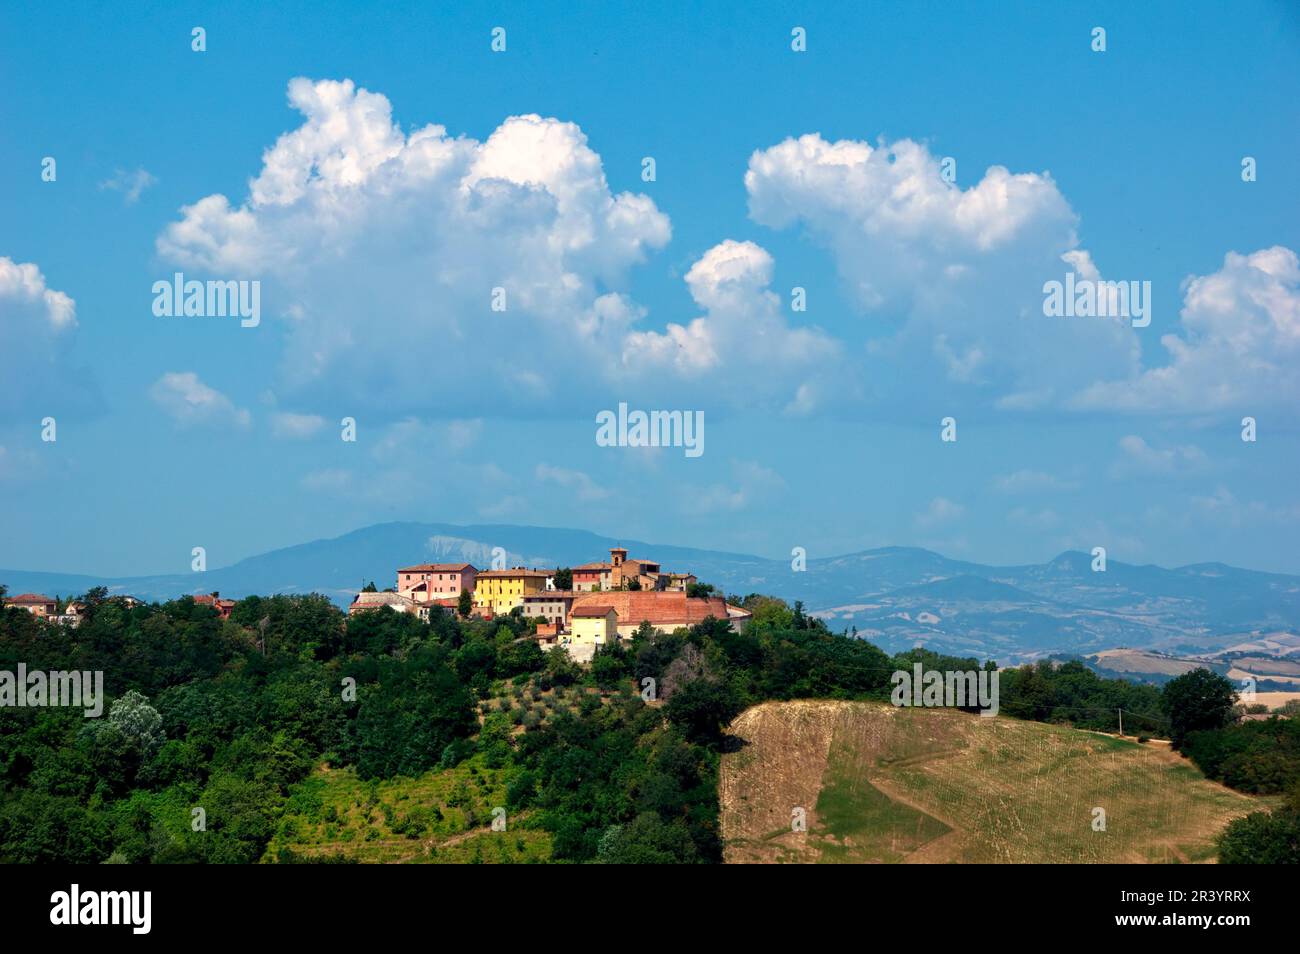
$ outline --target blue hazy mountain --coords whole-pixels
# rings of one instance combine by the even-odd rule
[[[1250,633],[1300,632],[1300,577],[1246,570],[1213,563],[1171,569],[1109,561],[1104,572],[1094,572],[1088,554],[1067,551],[1048,563],[1003,567],[956,560],[919,548],[889,547],[830,557],[809,556],[804,571],[794,571],[789,560],[612,538],[580,530],[503,525],[458,525],[434,523],[387,523],[266,553],[202,573],[116,578],[0,569],[0,579],[12,594],[29,591],[68,596],[97,585],[152,601],[215,591],[233,599],[252,594],[320,592],[344,607],[363,584],[372,580],[381,588],[395,584],[395,568],[415,563],[467,561],[481,567],[490,565],[494,548],[505,549],[507,565],[568,566],[607,558],[610,547],[626,546],[632,556],[659,561],[666,571],[689,571],[731,594],[763,593],[802,603],[837,630],[853,630],[892,651],[917,645],[1011,661],[1051,653],[1090,652],[1119,646],[1188,653],[1218,650]]]

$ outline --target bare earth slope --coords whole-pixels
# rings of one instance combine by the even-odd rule
[[[731,727],[740,747],[723,757],[719,787],[727,862],[974,862],[978,863],[1197,862],[1214,858],[1213,838],[1230,819],[1261,807],[1258,801],[1205,779],[1195,767],[1164,747],[1130,742],[1091,732],[1005,718],[986,718],[948,709],[901,709],[877,703],[820,700],[762,704],[745,711]],[[1105,831],[1094,830],[1095,808],[1105,811]],[[807,819],[804,833],[791,830],[799,809]]]

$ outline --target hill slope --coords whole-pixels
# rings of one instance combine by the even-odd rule
[[[727,862],[820,862],[1111,863],[1204,861],[1213,859],[1213,837],[1230,819],[1258,808],[1258,801],[1206,780],[1194,767],[1166,749],[1068,728],[1003,718],[990,719],[947,709],[899,709],[885,704],[821,700],[762,704],[744,712],[731,727],[741,746],[723,757],[719,784]],[[792,810],[806,811],[807,833],[792,832]],[[1106,811],[1106,831],[1093,831],[1094,808]]]

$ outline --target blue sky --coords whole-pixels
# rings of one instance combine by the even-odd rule
[[[1024,563],[1101,544],[1113,559],[1174,565],[1211,560],[1300,574],[1300,428],[1300,220],[1300,14],[1294,4],[746,4],[739,10],[585,4],[410,4],[379,13],[362,4],[175,4],[131,16],[91,5],[15,4],[0,13],[0,275],[0,494],[0,566],[112,574],[182,571],[200,544],[213,564],[391,519],[583,527],[616,536],[782,556],[799,545],[815,556],[907,543],[982,562]],[[1151,282],[1152,324],[1042,315],[1042,283],[1067,273]],[[704,411],[706,453],[596,446],[594,415],[618,405]],[[259,279],[263,321],[154,317],[152,285],[179,270],[191,279]],[[943,416],[958,419],[957,442],[939,441]],[[507,288],[507,311],[488,308],[492,287]],[[1242,417],[1257,418],[1258,441],[1241,441]],[[342,417],[357,419],[357,442],[340,440]],[[57,442],[41,441],[43,417],[56,417]],[[506,28],[506,52],[489,49],[494,26]],[[793,27],[806,28],[807,52],[791,50]],[[1257,181],[1241,181],[1244,156],[1256,158]],[[793,287],[806,288],[807,311],[791,310]],[[193,27],[206,29],[206,52],[191,51]],[[1106,28],[1106,52],[1090,49],[1095,26]],[[57,160],[57,180],[42,181],[43,158]],[[945,157],[956,160],[954,183],[937,174]]]

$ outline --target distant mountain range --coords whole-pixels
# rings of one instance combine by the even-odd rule
[[[808,559],[806,570],[795,572],[786,560],[605,537],[581,530],[499,525],[388,523],[267,553],[203,573],[117,578],[0,569],[0,580],[14,594],[27,591],[68,596],[102,584],[112,591],[155,601],[214,591],[236,598],[252,594],[320,592],[345,607],[364,582],[374,580],[381,589],[394,584],[396,567],[417,563],[465,561],[486,568],[494,547],[506,549],[508,565],[568,566],[607,558],[610,547],[627,546],[631,556],[660,561],[665,571],[688,571],[732,594],[763,593],[802,603],[836,630],[853,630],[893,652],[916,645],[1010,662],[1061,653],[1087,654],[1118,646],[1189,654],[1217,651],[1251,634],[1300,633],[1300,577],[1239,569],[1220,564],[1201,564],[1169,569],[1108,561],[1106,572],[1093,572],[1089,555],[1070,551],[1045,564],[1001,567],[955,560],[918,548],[890,547],[833,557]]]

